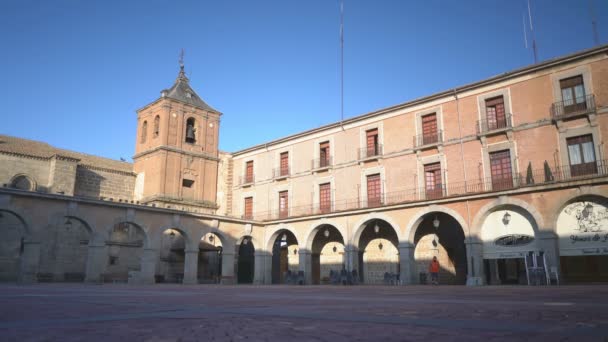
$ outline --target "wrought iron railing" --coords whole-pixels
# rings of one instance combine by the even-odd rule
[[[435,145],[443,143],[443,132],[444,131],[440,130],[433,134],[423,134],[417,135],[413,137],[413,146],[416,148],[427,146]]]
[[[550,167],[547,163],[545,167],[520,173],[514,173],[502,178],[490,177],[464,182],[449,182],[449,184],[439,184],[432,188],[420,187],[391,192],[384,192],[376,199],[363,199],[359,198],[335,200],[330,202],[296,206],[291,206],[288,212],[276,210],[253,213],[251,219],[263,221],[283,219],[306,216],[327,214],[376,207],[414,202],[424,202],[469,195],[513,190],[521,188],[589,179],[608,176],[608,162],[603,160],[591,163],[575,165],[569,165]]]
[[[249,175],[240,176],[239,183],[240,185],[244,185],[251,184],[255,182],[255,178],[253,174]]]
[[[564,100],[553,103],[551,109],[551,115],[553,120],[560,120],[574,117],[575,116],[586,114],[595,111],[596,109],[595,99],[593,94],[575,98],[568,100]]]
[[[477,134],[485,134],[494,131],[508,129],[512,128],[512,118],[511,114],[506,114],[504,118],[493,118],[489,119],[487,118],[477,121]]]
[[[276,179],[285,178],[290,176],[290,168],[288,167],[281,167],[273,169],[273,178]]]
[[[383,145],[381,144],[376,144],[376,145],[363,148],[359,149],[358,158],[360,160],[376,157],[382,156],[383,154]]]
[[[311,167],[313,170],[327,168],[331,167],[333,164],[333,158],[330,156],[326,156],[328,157],[313,159],[311,162]]]

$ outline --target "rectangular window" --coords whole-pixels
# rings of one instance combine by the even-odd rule
[[[492,182],[492,189],[495,190],[509,189],[513,187],[512,169],[510,152],[509,150],[501,151],[490,153],[490,162]]]
[[[282,191],[280,192],[279,193],[279,216],[280,218],[284,218],[288,217],[289,208],[288,205],[288,191]]]
[[[194,180],[187,179],[183,179],[182,184],[183,187],[188,188],[192,188],[194,183]]]
[[[425,190],[427,199],[440,198],[443,194],[443,190],[441,174],[441,167],[440,163],[434,163],[432,164],[424,165],[425,179]]]
[[[253,165],[253,161],[247,161],[246,164],[246,170],[245,179],[245,183],[253,183],[254,179]]]
[[[560,80],[560,85],[562,98],[564,109],[564,113],[569,113],[577,111],[587,109],[586,103],[585,92],[584,88],[583,79],[581,75],[578,76],[572,77],[566,79]]]
[[[492,98],[486,100],[486,112],[487,126],[488,130],[492,130],[504,128],[507,126],[506,119],[504,100],[503,96]]]
[[[319,187],[319,194],[320,212],[323,213],[329,213],[331,210],[331,187],[330,183],[326,183],[324,184],[320,184]]]
[[[592,135],[586,135],[567,139],[568,151],[570,166],[571,176],[578,176],[598,173],[597,172],[597,166]]]
[[[244,200],[244,211],[243,218],[248,219],[252,219],[253,217],[253,197],[246,197]]]
[[[289,175],[289,154],[288,152],[284,152],[280,154],[280,176],[285,176]]]
[[[372,175],[367,175],[367,195],[368,207],[378,206],[382,204],[381,197],[381,181],[380,174],[376,174]]]
[[[423,133],[422,144],[424,145],[436,143],[438,142],[437,116],[436,113],[426,115],[422,116],[422,129]]]
[[[378,129],[372,129],[367,131],[366,132],[366,157],[374,156],[379,155],[378,140]]]
[[[319,163],[319,167],[323,168],[324,167],[330,166],[330,147],[329,142],[324,142],[319,144],[319,154],[320,158]]]

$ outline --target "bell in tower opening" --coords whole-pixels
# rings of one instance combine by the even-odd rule
[[[190,118],[187,120],[186,131],[186,137],[185,141],[188,143],[195,143],[196,141],[195,132],[196,134],[195,122],[194,118]]]

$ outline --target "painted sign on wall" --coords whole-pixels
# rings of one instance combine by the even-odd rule
[[[569,204],[563,209],[558,218],[557,225],[557,232],[559,237],[560,255],[565,256],[608,254],[608,209],[605,204],[592,201],[580,201]]]

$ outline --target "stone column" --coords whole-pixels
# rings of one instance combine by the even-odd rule
[[[547,272],[551,273],[552,268],[556,270],[561,280],[561,277],[559,251],[557,235],[551,231],[543,231],[538,233],[537,245],[539,250],[544,252],[547,265]]]
[[[466,286],[476,286],[483,285],[483,261],[482,246],[481,242],[473,241],[466,241],[467,269],[467,275]]]
[[[312,259],[311,252],[307,250],[303,250],[301,249],[298,251],[299,255],[299,271],[303,271],[304,273],[304,284],[308,284],[308,285],[312,283]]]
[[[234,268],[235,260],[235,253],[230,253],[222,252],[222,275],[221,284],[230,285],[235,284],[236,282],[234,271],[235,267]]]
[[[265,266],[263,271],[264,273],[264,284],[268,285],[272,284],[272,256],[273,258],[272,252],[264,252],[265,254],[265,260],[264,262]]]
[[[39,267],[40,249],[40,242],[25,240],[24,243],[24,249],[20,259],[20,271],[19,275],[18,282],[22,284],[35,283],[37,282],[37,275]]]
[[[148,285],[156,283],[154,278],[156,269],[156,262],[158,258],[158,250],[149,248],[145,248],[143,252],[141,263],[141,268],[139,276],[139,283]]]
[[[266,260],[271,257],[267,255],[266,252],[260,250],[256,250],[254,256],[254,278],[253,283],[258,285],[261,284],[265,284],[265,278]]]
[[[398,247],[399,249],[400,275],[401,282],[405,285],[413,284],[416,282],[414,268],[415,270],[414,251],[414,246],[408,242],[404,243],[400,243]]]
[[[358,261],[358,248],[357,248],[353,246],[346,246],[345,249],[346,256],[345,257],[345,264],[347,270],[351,272],[355,269],[358,273],[359,272]]]
[[[196,250],[185,250],[184,276],[183,280],[183,284],[198,284],[198,263],[199,249]]]
[[[103,272],[105,271],[105,267],[107,263],[107,258],[108,258],[106,245],[102,242],[90,242],[88,249],[87,261],[86,265],[85,278],[85,282],[92,283],[103,283]]]

